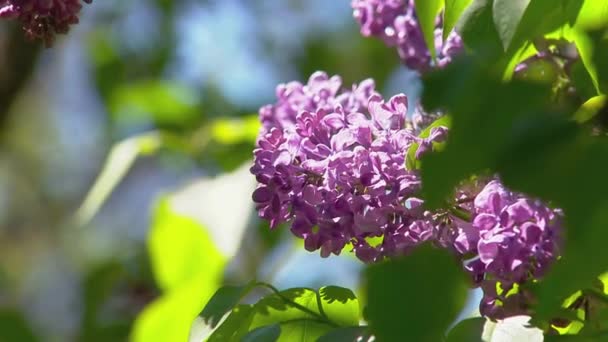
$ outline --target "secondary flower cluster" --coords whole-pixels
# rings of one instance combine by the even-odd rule
[[[559,210],[549,208],[539,201],[508,190],[498,180],[491,180],[474,199],[472,225],[458,228],[458,236],[455,241],[455,248],[462,255],[475,255],[472,259],[468,260],[465,267],[473,276],[474,282],[485,290],[480,309],[482,314],[492,317],[505,317],[513,312],[520,313],[525,312],[528,300],[524,291],[518,291],[518,284],[542,277],[551,263],[557,258],[559,251],[561,219],[562,215]]]
[[[436,64],[433,62],[428,48],[424,40],[423,34],[418,22],[413,0],[352,0],[353,15],[360,25],[362,35],[368,37],[372,36],[382,39],[388,46],[395,46],[403,63],[410,68],[422,72],[433,66],[441,67],[449,63],[454,55],[458,54],[463,48],[462,40],[455,31],[451,31],[444,43],[443,38],[443,28],[441,16],[436,18],[435,39],[435,47],[437,54]]]
[[[260,108],[260,117],[263,124],[254,154],[254,164],[251,170],[260,184],[252,195],[261,218],[269,219],[272,229],[283,223],[288,224],[293,234],[304,239],[307,251],[319,250],[323,257],[340,253],[348,244],[362,262],[371,262],[406,253],[423,242],[429,242],[452,251],[460,258],[476,284],[484,290],[484,299],[480,306],[481,312],[490,317],[497,318],[525,312],[528,300],[523,291],[517,291],[518,285],[542,276],[548,267],[558,256],[560,213],[526,196],[509,191],[497,179],[481,181],[458,188],[451,209],[426,211],[420,198],[421,180],[417,170],[410,170],[405,167],[405,157],[409,149],[415,149],[416,159],[431,150],[436,142],[444,141],[449,130],[443,126],[433,127],[426,138],[419,137],[419,133],[429,121],[419,109],[411,120],[407,115],[408,102],[405,95],[395,95],[386,102],[374,89],[374,81],[367,80],[347,90],[341,90],[342,83],[339,77],[319,72],[311,76],[307,84],[292,82],[277,87],[277,103]]]
[[[49,46],[53,41],[55,34],[60,34],[67,33],[71,25],[78,23],[78,14],[82,7],[81,0],[0,0],[0,18],[15,18],[20,21],[22,25],[27,37],[31,39],[41,39]],[[93,0],[82,0],[87,3],[91,3]]]

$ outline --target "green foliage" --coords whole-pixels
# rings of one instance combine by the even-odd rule
[[[584,0],[518,0],[514,1],[498,0],[494,0],[494,20],[499,32],[505,51],[517,49],[527,41],[532,41],[567,24],[574,24]]]
[[[485,56],[489,59],[495,58],[503,53],[503,49],[499,35],[493,21],[493,17],[492,0],[475,0],[463,13],[457,24],[456,28],[462,37],[464,44],[468,49]]]
[[[134,136],[117,143],[111,148],[103,167],[94,184],[89,191],[86,197],[74,216],[75,225],[82,226],[89,222],[98,211],[115,188],[125,176],[135,162],[138,156],[151,154],[155,152],[160,148],[162,140],[159,134],[153,132]]]
[[[437,15],[443,7],[444,1],[442,0],[415,0],[415,4],[416,14],[427,46],[433,59],[436,55],[435,46],[435,38],[434,34],[435,26],[435,20]]]
[[[542,114],[543,105],[547,104],[550,96],[550,90],[540,85],[515,81],[505,85],[474,60],[470,59],[453,63],[444,70],[427,76],[424,80],[425,88],[422,99],[424,107],[430,110],[443,109],[452,114],[452,125],[445,150],[439,153],[425,156],[422,161],[423,187],[427,203],[431,206],[439,206],[443,200],[462,179],[496,165],[509,141],[516,141],[515,134],[529,126],[532,122],[526,122],[529,113],[535,117],[548,118]]]
[[[467,284],[460,268],[447,252],[428,246],[422,246],[413,251],[411,255],[390,261],[371,266],[366,270],[367,292],[368,301],[367,312],[371,330],[380,341],[402,341],[405,333],[411,341],[440,341],[450,323],[454,320],[461,309],[465,299]]]
[[[193,89],[167,81],[149,80],[126,85],[122,85],[114,89],[110,96],[109,103],[109,109],[116,120],[130,124],[146,124],[151,122],[159,126],[182,127],[193,124],[200,115],[199,111],[198,96]]]
[[[132,337],[133,342],[144,341],[186,341],[194,319],[219,285],[223,275],[223,271],[226,261],[224,257],[217,249],[210,238],[206,230],[193,220],[176,214],[172,211],[168,200],[162,200],[156,210],[154,221],[148,240],[148,244],[152,266],[157,283],[163,292],[163,296],[155,301],[144,310],[136,321]]]
[[[608,268],[608,263],[605,259],[602,244],[608,237],[605,227],[608,223],[606,194],[608,190],[604,171],[608,166],[608,142],[604,136],[590,136],[585,127],[578,126],[571,120],[574,110],[557,106],[551,99],[551,93],[541,85],[518,82],[502,83],[482,66],[471,60],[454,64],[442,71],[428,76],[425,81],[424,105],[430,109],[442,108],[452,114],[453,124],[445,151],[424,158],[422,164],[424,191],[429,204],[438,206],[458,182],[470,175],[490,170],[499,173],[503,181],[511,188],[546,200],[564,210],[568,237],[562,260],[555,265],[545,279],[533,287],[540,301],[536,309],[539,317],[550,317],[559,307],[561,300],[578,289],[588,287],[596,276]]]
[[[508,49],[515,35],[518,26],[531,0],[494,0],[493,7],[493,19],[504,48],[506,50]]]
[[[466,8],[471,4],[473,0],[445,0],[444,16],[443,21],[443,39],[445,40],[449,34],[455,26],[458,20]]]
[[[232,310],[226,318],[209,337],[208,341],[238,341],[249,338],[260,338],[277,335],[278,341],[313,341],[336,328],[357,326],[359,322],[359,306],[358,301],[352,291],[344,288],[333,286],[323,287],[317,291],[305,288],[296,288],[280,291],[267,284],[261,283],[251,283],[241,287],[232,286],[224,287],[218,290],[203,310],[201,316],[214,326],[225,313]],[[236,305],[255,285],[271,290],[272,294],[264,297],[253,305]]]
[[[281,334],[281,326],[278,324],[271,324],[273,325],[264,326],[254,329],[245,335],[242,341],[245,342],[274,342],[278,340]]]
[[[0,309],[0,341],[5,341],[10,342],[14,341],[25,342],[35,342],[39,340],[35,335],[22,315],[16,311],[4,309]]]
[[[233,309],[252,288],[256,284],[253,282],[242,286],[223,286],[213,295],[203,310],[200,315],[210,327],[214,329],[227,312]]]
[[[257,115],[251,115],[246,117],[237,119],[218,119],[212,124],[211,133],[215,141],[216,141],[222,144],[232,145],[244,142],[252,143],[256,140],[260,127],[260,123]]]
[[[446,342],[482,342],[482,336],[486,319],[482,317],[477,317],[473,318],[466,319],[460,322],[449,331],[447,335]]]
[[[316,342],[366,342],[371,341],[371,336],[366,326],[361,326],[359,327],[353,327],[341,328],[335,329],[324,335],[319,338]]]

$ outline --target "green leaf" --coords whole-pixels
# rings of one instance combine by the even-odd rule
[[[493,19],[498,33],[500,37],[505,51],[508,49],[526,9],[531,1],[532,0],[494,0],[493,7]]]
[[[255,141],[259,132],[260,126],[260,122],[257,115],[251,115],[243,118],[233,119],[219,119],[214,122],[211,129],[211,133],[214,140],[222,144],[228,145],[232,145],[240,143],[249,143],[253,144]]]
[[[192,219],[175,214],[170,207],[168,200],[164,199],[159,204],[156,210],[153,224],[148,239],[148,245],[152,267],[156,281],[163,293],[161,297],[145,308],[135,323],[132,338],[134,342],[165,341],[186,341],[193,321],[220,284],[226,260],[216,247],[205,229]]]
[[[583,4],[583,0],[517,0],[518,4],[511,5],[509,1],[504,0],[500,0],[504,13],[495,13],[495,18],[501,25],[498,29],[503,31],[503,45],[505,50],[514,51],[518,49],[526,42],[541,37],[545,34],[552,32],[568,24],[574,24],[577,16]],[[509,18],[509,10],[517,14],[517,19],[513,18]],[[522,17],[520,8],[525,5],[527,5]]]
[[[35,335],[25,319],[21,313],[8,309],[2,309],[0,312],[0,341],[14,342],[35,342],[39,340]]]
[[[608,24],[608,1],[600,0],[585,0],[576,20],[575,27],[583,29],[588,29],[597,28]]]
[[[482,337],[483,332],[486,319],[482,317],[476,317],[472,318],[466,319],[460,322],[449,331],[445,342],[483,342]]]
[[[317,342],[371,342],[371,336],[368,331],[368,328],[364,326],[357,326],[355,327],[351,327],[335,329],[324,335],[319,338]]]
[[[417,143],[413,143],[409,148],[407,152],[406,159],[406,169],[411,170],[415,170],[420,169],[421,165],[420,160],[416,159],[416,151],[420,145]],[[418,138],[428,138],[433,128],[441,126],[450,127],[451,123],[451,118],[446,115],[440,117],[432,123],[419,134]],[[441,151],[445,145],[445,143],[433,143],[433,151]]]
[[[253,311],[254,313],[253,305],[237,305],[230,313],[226,319],[212,334],[207,340],[207,342],[240,342],[244,336],[248,333],[250,324],[253,317]]]
[[[327,286],[322,288],[317,292],[311,289],[303,288],[294,288],[279,292],[270,285],[259,283],[261,285],[271,289],[274,293],[263,298],[256,303],[247,317],[243,314],[239,315],[240,322],[235,324],[239,326],[237,335],[241,336],[242,332],[276,324],[280,325],[281,329],[279,341],[314,341],[331,330],[339,327],[357,325],[359,321],[359,308],[358,301],[351,290],[335,286]],[[233,324],[232,312],[226,320],[216,331],[212,336],[219,334],[226,336],[229,329],[225,328],[225,324]]]
[[[199,96],[195,90],[188,87],[167,81],[149,80],[117,87],[110,95],[109,108],[111,114],[118,122],[141,124],[155,123],[162,126],[181,127],[191,125],[200,115],[198,109]]]
[[[445,41],[452,30],[455,26],[458,20],[466,8],[471,4],[473,0],[445,0],[444,16],[443,35],[443,40]]]
[[[153,225],[149,234],[148,244],[152,266],[157,283],[161,289],[166,291],[177,288],[202,274],[206,276],[209,284],[216,284],[221,280],[224,266],[226,261],[213,242],[206,229],[193,219],[175,214],[167,200],[161,200],[155,214]],[[200,289],[203,291],[212,291],[208,297],[217,289],[213,286]]]
[[[161,136],[156,132],[151,132],[134,136],[117,143],[112,147],[107,157],[103,167],[94,184],[86,196],[82,204],[78,209],[73,219],[75,224],[79,226],[85,225],[98,211],[111,193],[124,177],[132,166],[139,155],[147,155],[156,152],[161,145]]]
[[[265,326],[257,328],[248,333],[242,340],[242,342],[271,342],[278,341],[279,337],[281,333],[281,327],[277,324],[272,324],[274,325]]]
[[[443,0],[415,0],[415,8],[417,17],[427,46],[433,59],[436,57],[434,32],[435,28],[435,20],[440,11],[443,6]]]
[[[359,303],[354,293],[349,289],[336,286],[326,286],[319,289],[319,294],[321,301],[321,306],[326,316],[333,322],[343,326],[357,325],[359,322]]]
[[[460,267],[448,252],[426,245],[417,248],[408,256],[370,266],[365,272],[368,297],[367,315],[372,333],[381,341],[403,341],[404,334],[412,341],[440,341],[449,324],[454,320],[462,308],[467,291],[466,281]]]
[[[200,315],[204,320],[208,324],[214,329],[216,326],[223,317],[238,304],[243,297],[255,286],[255,282],[249,282],[251,283],[241,286],[224,286],[217,290],[216,292],[206,305]]]
[[[313,289],[299,288],[294,288],[267,296],[260,300],[255,306],[255,310],[250,329],[277,323],[281,324],[281,336],[279,341],[290,341],[294,340],[303,341],[314,341],[336,326],[329,323],[325,315],[321,313],[320,300],[317,293]]]
[[[606,102],[606,94],[601,96],[597,96],[590,99],[584,103],[574,115],[574,118],[577,122],[582,123],[586,122],[592,119],[602,108]]]
[[[535,117],[540,115],[550,98],[550,89],[546,86],[515,81],[505,84],[492,75],[491,71],[474,59],[464,59],[453,63],[443,70],[426,75],[424,79],[423,105],[430,110],[444,109],[452,115],[452,124],[445,149],[440,152],[425,155],[422,159],[422,181],[425,201],[429,207],[439,207],[460,181],[474,174],[496,165],[508,142],[517,131],[513,131],[515,123],[520,121],[523,128],[530,124],[525,122],[528,115]]]
[[[494,59],[503,55],[503,48],[500,37],[493,22],[492,0],[474,0],[472,4],[466,8],[456,26],[457,30],[460,34],[466,47],[474,52],[482,55],[489,59]]]
[[[598,84],[601,93],[605,93],[608,92],[608,25],[604,28],[588,32],[593,48],[592,49],[592,64],[596,67]]]

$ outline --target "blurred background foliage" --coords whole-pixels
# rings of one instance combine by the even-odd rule
[[[50,50],[24,40],[19,27],[11,21],[0,24],[0,341],[126,341],[133,331],[133,322],[144,307],[163,294],[156,307],[168,304],[172,286],[163,283],[152,270],[146,242],[154,252],[154,237],[147,238],[154,206],[169,207],[183,220],[191,220],[207,228],[223,259],[232,258],[220,283],[244,283],[256,277],[280,288],[334,284],[357,289],[359,264],[347,257],[325,259],[294,249],[294,241],[256,218],[250,198],[256,180],[248,173],[257,126],[257,108],[274,100],[274,87],[279,83],[295,79],[304,81],[317,69],[341,75],[346,86],[372,76],[383,93],[405,92],[415,98],[420,90],[416,76],[399,65],[397,54],[377,40],[360,38],[348,1],[304,0],[104,0],[85,7],[79,24]],[[177,229],[162,240],[178,244],[177,251],[196,249],[196,240],[181,246]],[[205,302],[210,294],[199,293],[198,301]]]

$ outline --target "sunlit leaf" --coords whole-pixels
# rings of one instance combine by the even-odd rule
[[[87,194],[82,204],[78,209],[74,217],[75,224],[81,226],[89,222],[91,218],[95,215],[111,193],[124,177],[133,165],[138,156],[154,153],[161,146],[161,137],[156,131],[135,136],[121,141],[114,145],[110,151],[102,169],[94,184]]]
[[[445,0],[444,16],[443,33],[443,39],[445,40],[455,26],[458,20],[466,8],[471,4],[473,0]]]
[[[606,95],[597,96],[590,99],[584,103],[574,115],[574,118],[577,122],[582,123],[590,120],[599,112],[606,102]]]
[[[216,248],[204,227],[189,218],[177,215],[172,210],[167,200],[163,200],[157,207],[152,228],[149,235],[148,244],[152,266],[157,283],[163,291],[163,296],[145,308],[136,321],[132,337],[133,342],[168,341],[186,341],[194,319],[217,288],[222,279],[223,269],[226,262],[225,258]]]
[[[585,0],[577,18],[575,25],[577,28],[586,29],[590,29],[599,27],[604,26],[608,23],[608,1],[600,0]]]
[[[439,13],[444,4],[443,0],[414,0],[415,4],[416,14],[427,46],[433,58],[436,56],[435,45],[435,38],[434,34],[436,17]]]
[[[319,289],[318,293],[321,301],[321,306],[325,315],[332,321],[342,326],[353,326],[358,324],[359,320],[359,303],[354,293],[349,289],[336,286],[326,286]]]
[[[228,119],[218,119],[213,123],[211,131],[214,140],[222,144],[232,145],[239,143],[249,143],[253,144],[255,141],[259,132],[260,126],[260,122],[257,115],[253,115],[242,118]]]
[[[113,90],[109,100],[109,109],[114,118],[119,122],[144,124],[155,123],[160,125],[181,126],[191,124],[199,116],[198,107],[199,96],[194,89],[167,81],[151,80],[136,83],[123,85]]]

